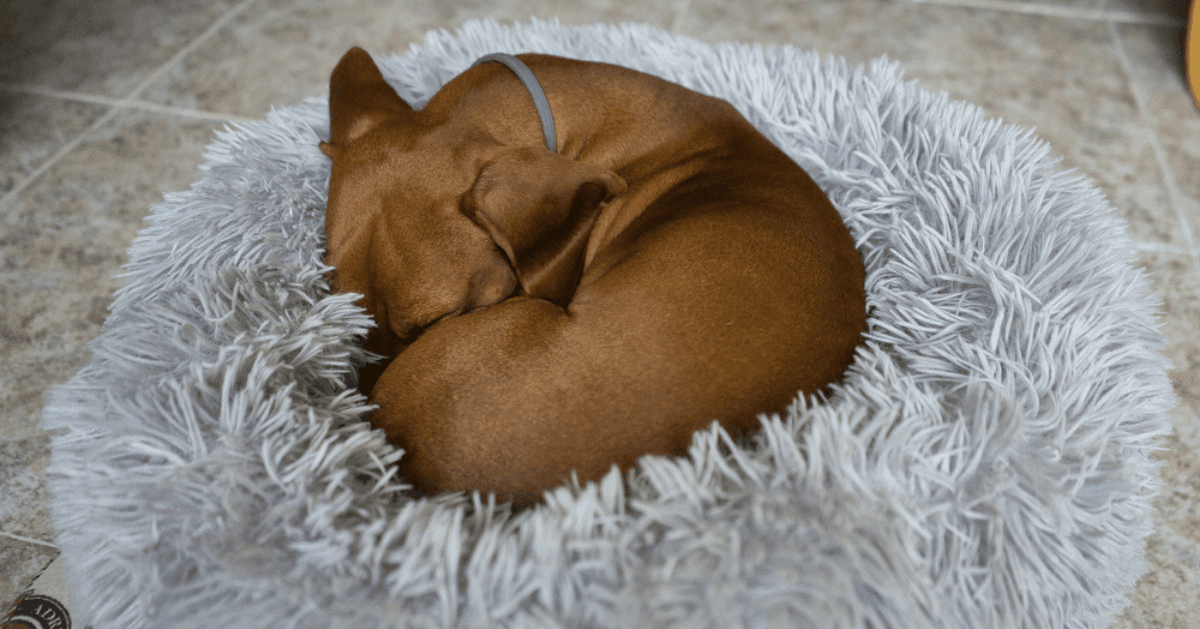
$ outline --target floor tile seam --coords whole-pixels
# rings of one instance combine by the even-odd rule
[[[254,118],[162,104],[140,100],[131,100],[78,92],[60,90],[34,85],[4,84],[0,83],[0,90],[27,94],[60,100],[93,104],[122,109],[137,110],[221,122],[242,123],[254,121]]]
[[[17,182],[0,200],[0,208],[4,208],[14,202],[15,198],[46,172],[77,147],[90,135],[95,131],[113,120],[121,109],[112,106],[102,115],[84,130],[77,134],[61,147],[32,172]]]
[[[179,64],[189,55],[203,45],[230,22],[259,0],[244,0],[225,13],[200,34],[185,46],[177,51],[172,57],[162,64],[144,79],[121,100],[122,104],[138,101],[141,94],[164,75]]]
[[[59,547],[54,543],[41,540],[3,531],[0,531],[0,538],[5,538],[25,543],[39,546],[51,549],[55,551],[60,551]]]
[[[1141,124],[1147,131],[1147,135],[1154,157],[1159,168],[1178,222],[1185,241],[1185,247],[1194,257],[1200,245],[1197,241],[1195,232],[1185,212],[1185,200],[1187,196],[1180,186],[1152,121],[1145,97],[1136,81],[1132,66],[1116,23],[1109,22],[1108,27],[1114,52],[1125,76],[1125,80],[1133,97]]]
[[[1135,11],[1115,9],[1088,9],[1070,6],[1038,4],[1008,0],[895,0],[903,3],[933,5],[960,8],[969,8],[1071,19],[1141,25],[1164,26],[1182,29],[1186,26],[1182,19],[1166,16],[1143,13]]]
[[[11,190],[0,197],[0,211],[15,202],[16,197],[59,161],[77,147],[93,132],[112,121],[118,113],[128,108],[136,108],[139,103],[146,104],[137,98],[151,85],[206,42],[230,22],[259,0],[244,0],[217,18],[212,24],[139,83],[134,89],[122,98],[114,99],[107,112],[65,144],[33,172],[18,181]],[[164,104],[158,107],[171,107]]]

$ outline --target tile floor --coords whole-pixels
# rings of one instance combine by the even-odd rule
[[[1158,500],[1157,530],[1147,545],[1155,568],[1139,582],[1132,605],[1114,627],[1200,627],[1200,113],[1185,92],[1182,53],[1187,0],[680,0],[656,3],[631,0],[9,0],[0,5],[0,370],[0,610],[56,555],[44,481],[49,439],[37,424],[45,390],[67,378],[88,359],[83,347],[100,329],[128,245],[161,194],[188,186],[214,129],[326,91],[329,71],[348,46],[359,44],[375,52],[403,52],[429,29],[454,27],[469,18],[509,20],[557,16],[566,24],[641,21],[710,42],[734,40],[784,44],[845,56],[855,63],[886,53],[923,85],[981,105],[993,116],[1036,129],[1065,160],[1094,178],[1128,220],[1165,303],[1165,331],[1179,406],[1172,416],[1177,432],[1163,444],[1165,488]]]

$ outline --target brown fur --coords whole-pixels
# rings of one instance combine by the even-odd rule
[[[626,470],[643,454],[684,455],[693,432],[717,420],[735,435],[757,428],[757,413],[783,411],[799,390],[811,395],[842,376],[860,339],[865,317],[862,264],[836,211],[811,178],[725,102],[626,68],[541,55],[520,55],[546,91],[557,127],[559,152],[547,150],[531,96],[507,68],[493,63],[471,68],[443,87],[421,111],[414,111],[387,85],[367,53],[349,50],[332,74],[330,98],[332,137],[321,149],[334,160],[327,215],[328,263],[334,266],[334,290],[358,292],[378,324],[365,345],[391,360],[363,371],[360,386],[380,408],[370,419],[404,450],[400,474],[424,492],[479,489],[527,505],[577,471],[580,481],[596,480],[614,465]]]

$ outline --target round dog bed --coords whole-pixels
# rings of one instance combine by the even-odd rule
[[[596,485],[560,487],[540,506],[517,512],[468,494],[414,499],[392,465],[402,455],[365,421],[371,409],[352,386],[369,320],[349,295],[331,295],[323,274],[323,217],[330,165],[317,146],[328,134],[327,100],[318,97],[217,135],[192,189],[166,196],[129,252],[128,285],[118,293],[89,365],[52,393],[43,424],[55,430],[51,470],[52,509],[81,627],[270,627],[1102,627],[1146,568],[1142,540],[1152,529],[1149,500],[1159,484],[1150,454],[1173,401],[1159,349],[1154,298],[1120,219],[1086,178],[1056,169],[1047,147],[1027,131],[984,118],[978,109],[902,82],[897,66],[881,59],[859,68],[787,47],[711,46],[642,26],[570,28],[537,21],[516,27],[475,21],[453,34],[437,31],[404,56],[379,58],[381,69],[403,97],[419,107],[444,83],[485,53],[533,51],[626,65],[728,100],[811,174],[844,216],[866,265],[870,330],[844,380],[826,396],[796,400],[785,417],[764,416],[761,433],[736,442],[716,427],[697,433],[687,458],[646,457],[626,480],[612,473]]]

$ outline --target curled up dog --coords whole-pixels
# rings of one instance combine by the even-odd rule
[[[326,221],[328,256],[334,290],[363,294],[361,303],[377,323],[364,345],[388,360],[361,370],[359,386],[379,408],[370,420],[403,450],[401,476],[424,493],[477,489],[526,506],[576,473],[581,482],[596,480],[615,465],[624,471],[645,454],[684,455],[694,432],[718,421],[735,436],[755,429],[759,413],[781,412],[798,395],[812,394],[839,379],[851,361],[865,324],[864,270],[849,233],[831,203],[806,173],[725,102],[627,68],[542,55],[497,56],[463,71],[417,112],[389,86],[368,54],[357,47],[347,52],[332,74],[330,94],[331,138],[320,147],[333,161]]]

